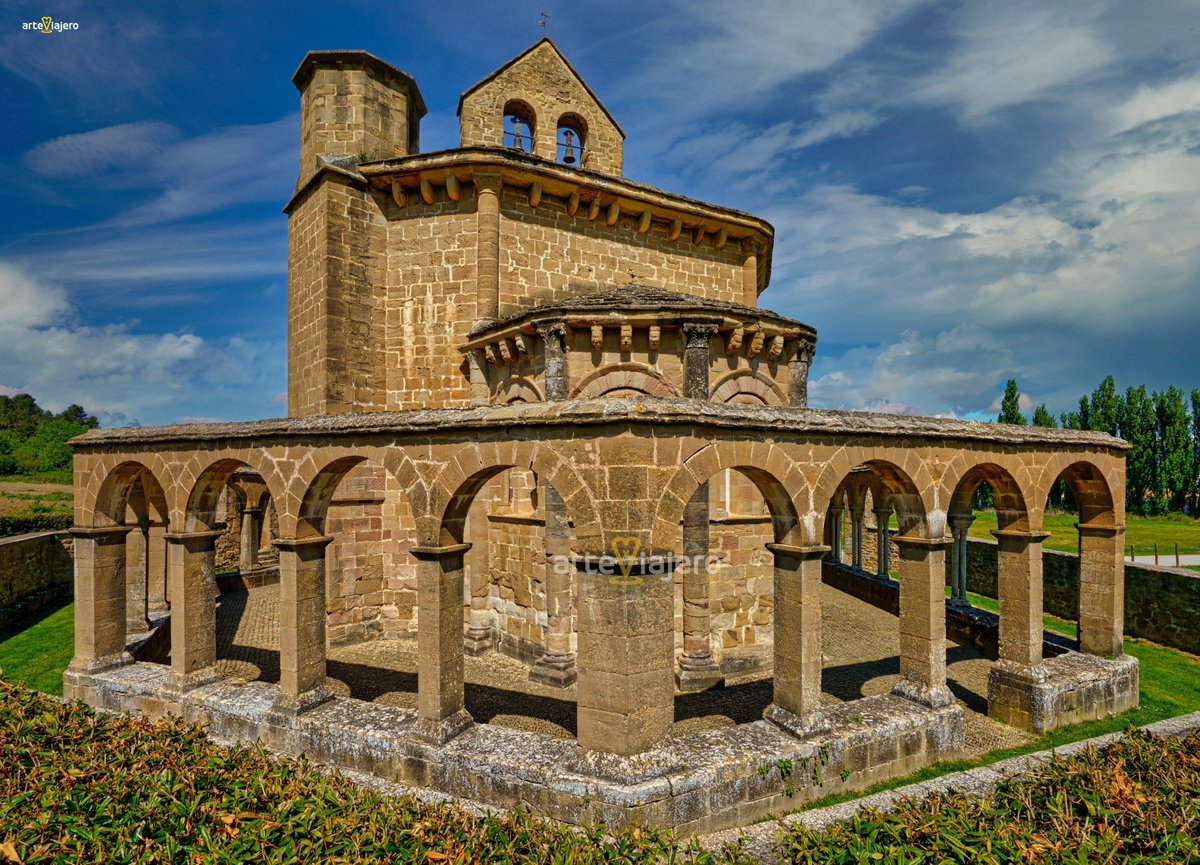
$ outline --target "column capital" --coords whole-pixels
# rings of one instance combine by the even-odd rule
[[[1124,534],[1126,528],[1125,525],[1106,526],[1095,526],[1084,523],[1075,524],[1075,527],[1081,536],[1102,537],[1115,537]]]
[[[832,546],[824,545],[795,545],[780,543],[766,543],[766,548],[773,553],[801,559],[819,559],[832,550]]]
[[[890,539],[899,546],[932,550],[943,550],[949,548],[954,542],[953,538],[944,536],[940,538],[926,538],[901,535],[895,535]]]
[[[815,345],[808,340],[802,339],[798,341],[795,352],[793,356],[793,360],[803,363],[811,363],[815,350]]]
[[[74,526],[68,529],[68,533],[73,537],[91,538],[100,539],[111,537],[123,536],[134,530],[134,526],[119,525],[121,526]]]
[[[1049,537],[1051,533],[1043,531],[1011,529],[997,529],[989,532],[998,539],[1013,539],[1015,540],[1024,539],[1030,542],[1040,542]]]
[[[741,248],[744,255],[748,256],[757,255],[762,249],[762,245],[761,241],[754,237],[750,237],[742,240]]]
[[[477,193],[486,191],[499,194],[503,186],[503,178],[501,173],[497,172],[477,172],[472,175],[472,182],[474,183]]]
[[[214,541],[225,533],[223,530],[203,530],[205,531],[181,532],[170,532],[164,533],[163,537],[167,542],[180,544],[193,543],[200,543],[208,541]]]
[[[408,551],[417,559],[423,561],[437,561],[447,558],[464,555],[471,547],[470,543],[455,544],[438,546],[414,546]]]
[[[682,327],[686,340],[687,348],[707,347],[710,339],[719,332],[719,323],[711,320],[693,320],[683,322]]]
[[[885,517],[889,518],[894,512],[894,508],[890,507],[877,507],[872,509],[872,512],[878,517]]]
[[[281,550],[291,550],[299,548],[317,546],[323,547],[334,541],[333,537],[317,535],[308,537],[287,539],[281,538],[276,538],[271,541],[272,545]]]
[[[566,336],[568,329],[566,322],[561,319],[553,319],[534,322],[534,327],[539,335],[543,340],[548,342],[551,338],[557,337],[560,341]]]

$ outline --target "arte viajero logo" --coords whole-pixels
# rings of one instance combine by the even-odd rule
[[[39,22],[23,22],[22,29],[28,31],[35,32],[48,35],[60,32],[79,29],[79,22],[73,22],[57,21],[51,16],[42,16]]]

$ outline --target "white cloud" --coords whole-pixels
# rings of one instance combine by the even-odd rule
[[[1101,4],[1047,4],[1040,2],[1018,2],[967,4],[957,11],[950,29],[957,42],[945,62],[914,83],[911,97],[916,100],[956,106],[967,119],[978,120],[1002,108],[1039,99],[1064,86],[1084,80],[1106,67],[1114,58],[1114,51],[1093,19],[1102,10]]]
[[[1124,131],[1111,137],[1081,142],[1041,178],[1044,194],[1019,197],[979,213],[944,212],[860,193],[848,186],[817,186],[770,214],[778,229],[775,283],[763,300],[819,327],[823,341],[853,348],[814,367],[814,405],[982,415],[992,411],[997,385],[1016,376],[1032,401],[1061,410],[1110,372],[1132,384],[1199,386],[1194,360],[1181,363],[1178,346],[1193,345],[1200,284],[1200,115],[1187,110],[1186,87],[1167,84],[1150,93],[1119,102],[1099,125]]]
[[[178,132],[171,124],[149,121],[116,125],[87,132],[61,136],[42,143],[27,152],[24,160],[27,166],[39,174],[56,178],[79,177],[116,168],[137,168],[178,138]]]
[[[168,422],[176,420],[175,406],[188,405],[226,417],[255,417],[263,414],[254,404],[254,395],[280,376],[280,346],[233,339],[217,345],[188,332],[139,333],[132,323],[95,326],[80,323],[62,287],[13,262],[0,261],[0,303],[8,314],[0,318],[0,379],[9,388],[31,393],[44,405],[58,410],[75,401],[105,418]]]

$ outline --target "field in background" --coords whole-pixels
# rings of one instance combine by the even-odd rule
[[[1126,516],[1126,533],[1125,538],[1126,558],[1131,544],[1135,546],[1139,555],[1153,553],[1153,544],[1158,543],[1160,556],[1174,555],[1174,544],[1178,541],[1180,554],[1200,554],[1200,521],[1184,515],[1173,514],[1157,517]],[[1044,549],[1073,553],[1078,552],[1077,514],[1052,513],[1045,514],[1043,527],[1050,535],[1043,544]],[[998,527],[995,511],[977,511],[969,533],[972,538],[995,540],[990,533]],[[1162,565],[1171,564],[1164,558]]]

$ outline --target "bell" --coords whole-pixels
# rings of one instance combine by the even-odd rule
[[[515,149],[525,152],[523,128],[522,124],[518,118],[511,118],[512,122],[512,129],[511,133],[513,142],[511,146]]]
[[[569,130],[565,130],[563,137],[564,137],[565,151],[563,159],[564,164],[573,164],[577,161],[574,152],[573,142],[574,134]]]

